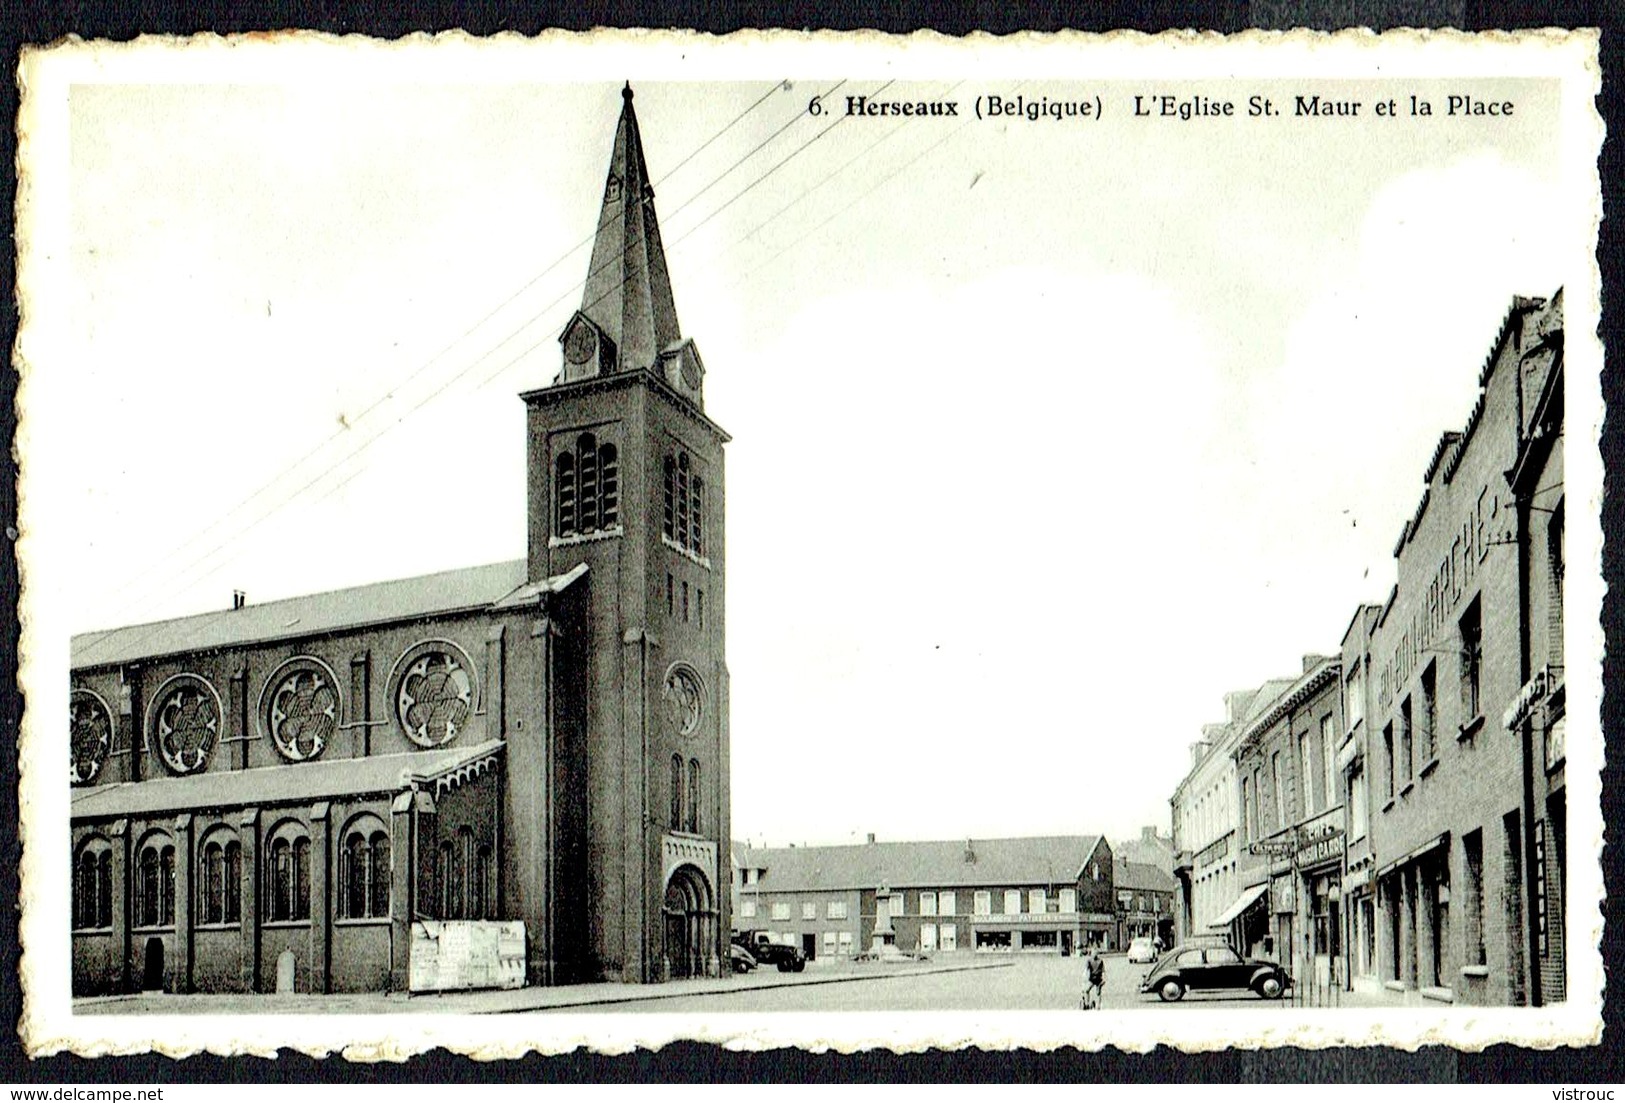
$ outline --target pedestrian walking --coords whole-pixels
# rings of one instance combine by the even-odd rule
[[[1104,962],[1100,955],[1098,947],[1092,947],[1086,963],[1085,985],[1080,1005],[1084,1009],[1095,1009],[1100,1007],[1103,995],[1104,975]]]

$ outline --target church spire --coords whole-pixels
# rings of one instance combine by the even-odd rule
[[[633,93],[629,84],[622,90],[623,104],[616,132],[584,295],[578,317],[565,329],[566,379],[578,374],[572,370],[572,331],[578,329],[583,315],[605,340],[607,356],[593,358],[597,371],[654,369],[662,354],[680,342],[681,335],[654,206],[654,198],[633,105]]]

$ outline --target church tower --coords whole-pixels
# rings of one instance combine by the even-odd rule
[[[526,393],[528,454],[528,577],[541,580],[587,566],[579,614],[552,620],[553,647],[578,656],[587,673],[577,687],[555,686],[547,735],[559,808],[549,816],[553,951],[559,979],[598,977],[639,982],[717,973],[727,967],[729,868],[728,676],[725,658],[724,432],[703,411],[703,361],[679,325],[630,86],[621,106],[582,303],[560,335],[563,369],[551,385]]]

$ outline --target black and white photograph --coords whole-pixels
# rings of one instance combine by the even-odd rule
[[[1601,498],[1596,35],[922,36],[599,34],[385,42],[307,36],[62,43],[24,55],[20,174],[19,478],[23,633],[24,1040],[33,1052],[560,1053],[703,1040],[747,1047],[871,1048],[1593,1044],[1601,1034]]]

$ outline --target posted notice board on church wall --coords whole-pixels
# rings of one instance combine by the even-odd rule
[[[426,921],[413,922],[411,931],[409,987],[412,993],[423,992],[480,989],[508,989],[524,987],[526,953],[524,924],[520,921]]]

